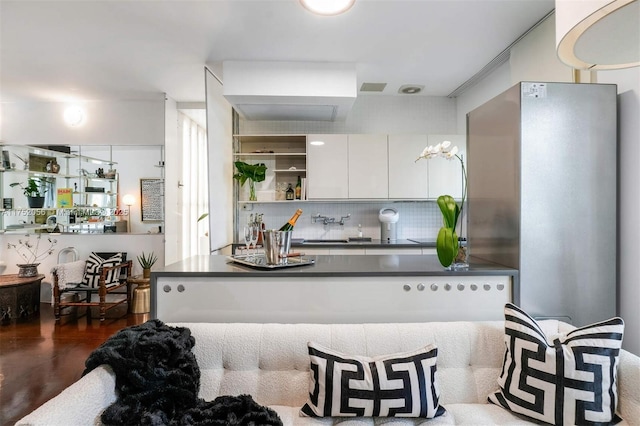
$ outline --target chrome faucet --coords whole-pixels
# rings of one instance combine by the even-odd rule
[[[346,220],[350,219],[351,215],[351,214],[346,215],[348,216],[342,216],[338,222],[335,217],[330,217],[324,216],[319,213],[313,216],[312,217],[312,223],[316,223],[320,222],[324,225],[326,225],[336,223],[342,226],[343,226]]]

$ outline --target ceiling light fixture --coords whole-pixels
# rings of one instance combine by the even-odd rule
[[[556,0],[556,41],[558,56],[566,64],[576,69],[591,70],[610,70],[640,66],[640,50],[638,44],[640,33],[640,0],[610,0],[590,1]]]
[[[312,12],[321,15],[337,15],[345,12],[352,7],[356,0],[300,0],[301,4],[307,9]]]

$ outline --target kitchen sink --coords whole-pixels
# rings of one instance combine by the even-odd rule
[[[304,243],[317,244],[319,243],[332,244],[346,243],[350,242],[346,239],[306,239],[305,238]]]

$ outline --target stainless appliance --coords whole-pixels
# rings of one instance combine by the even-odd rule
[[[467,114],[468,150],[469,243],[471,255],[520,270],[520,306],[534,316],[558,318],[579,326],[613,317],[616,313],[616,219],[617,191],[616,184],[617,118],[615,85],[521,82]]]
[[[382,208],[379,212],[379,220],[381,228],[381,235],[380,239],[384,242],[391,242],[397,240],[397,223],[399,219],[399,214],[397,210],[393,208]]]

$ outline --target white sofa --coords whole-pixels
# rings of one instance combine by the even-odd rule
[[[221,395],[250,394],[258,403],[275,409],[285,425],[392,425],[442,424],[471,425],[518,425],[530,423],[487,401],[488,394],[498,389],[497,378],[500,373],[504,354],[504,322],[435,322],[398,324],[212,324],[206,323],[172,324],[190,328],[196,340],[194,350],[201,372],[200,397],[210,401]],[[299,416],[299,409],[308,400],[310,370],[307,341],[313,341],[345,353],[371,356],[408,351],[433,343],[438,346],[437,375],[441,396],[440,401],[448,413],[432,420],[391,418],[311,418]],[[102,410],[117,399],[114,391],[115,379],[110,367],[101,366],[19,421],[17,425],[90,425],[99,423]],[[640,425],[640,358],[622,350],[618,373],[619,414],[625,421],[621,424]],[[561,322],[548,320],[539,322],[548,337],[573,328]]]

